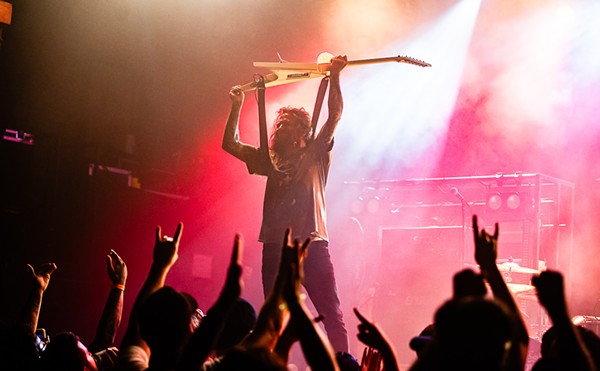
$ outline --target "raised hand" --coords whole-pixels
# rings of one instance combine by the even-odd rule
[[[522,369],[525,364],[529,341],[527,329],[520,310],[496,264],[498,244],[499,228],[498,223],[495,223],[495,230],[493,235],[489,234],[485,229],[479,229],[477,216],[473,214],[473,228],[475,247],[475,260],[479,265],[484,276],[491,288],[494,297],[505,305],[511,316],[511,320],[514,325],[514,330],[512,333],[512,345],[509,351],[507,362],[509,369],[517,368]]]
[[[539,301],[546,309],[556,331],[557,337],[555,352],[553,354],[553,362],[557,369],[590,370],[596,370],[592,356],[581,336],[571,321],[568,311],[564,288],[564,283],[562,274],[556,271],[544,271],[532,278],[532,283],[537,289],[537,293]]]
[[[303,278],[303,262],[306,256],[307,249],[311,241],[310,239],[306,239],[301,245],[300,241],[296,238],[291,249],[286,249],[289,253],[289,264],[288,269],[289,269],[287,278],[283,291],[284,298],[288,304],[288,306],[296,305],[300,304],[302,300],[301,295],[301,286]]]
[[[240,297],[243,285],[242,276],[242,270],[243,240],[240,234],[235,234],[234,241],[230,261],[223,287],[219,296],[213,306],[208,310],[207,315],[200,323],[185,348],[180,360],[180,366],[176,369],[182,371],[191,370],[199,370],[214,349],[218,336],[235,301]]]
[[[32,281],[35,287],[41,291],[45,291],[49,284],[52,273],[57,269],[56,263],[45,263],[38,266],[34,268],[33,266],[29,264],[27,265],[31,272]]]
[[[240,85],[235,85],[237,86],[232,87],[229,93],[229,97],[233,104],[240,105],[244,102],[245,96],[244,92],[242,91]]]
[[[475,259],[482,269],[485,270],[495,266],[497,257],[497,244],[499,232],[498,222],[495,225],[495,230],[493,235],[491,235],[484,229],[479,230],[477,216],[473,214],[473,229],[475,245]]]
[[[95,337],[88,347],[91,352],[96,353],[109,347],[114,343],[115,336],[121,322],[123,306],[125,286],[128,272],[127,267],[124,261],[112,248],[106,258],[107,269],[109,278],[112,283],[112,288],[107,298],[102,315],[98,323]],[[101,359],[113,365],[116,355],[111,358],[112,352],[104,352]]]
[[[368,346],[368,350],[365,350],[361,366],[363,371],[367,370],[379,371],[382,360],[385,371],[398,371],[398,367],[395,353],[391,344],[384,334],[377,325],[370,321],[359,312],[357,308],[353,309],[359,321],[357,338],[363,343]]]
[[[161,228],[159,225],[156,229],[154,250],[153,254],[153,262],[157,267],[169,269],[178,259],[178,251],[181,234],[183,230],[183,223],[180,222],[177,227],[173,237],[163,236],[161,232]]]
[[[327,69],[333,74],[338,74],[344,69],[347,64],[347,56],[343,56],[339,55],[331,59],[330,65]]]
[[[361,371],[382,371],[382,357],[380,353],[376,350],[370,347],[364,348],[363,354],[361,360]]]
[[[242,237],[238,234],[236,234],[234,240],[234,244],[225,282],[221,295],[224,299],[235,300],[240,296],[243,288],[241,256],[243,255],[243,246],[244,246]]]
[[[359,312],[357,308],[352,309],[360,322],[358,326],[358,331],[357,338],[363,343],[369,347],[380,350],[387,345],[387,341],[381,332],[377,325],[371,322],[367,319]]]
[[[109,254],[106,256],[106,260],[108,272],[109,277],[113,284],[114,285],[124,285],[126,282],[128,273],[126,264],[123,260],[115,251],[111,249]]]
[[[278,274],[275,284],[275,287],[282,296],[287,284],[291,282],[298,290],[303,278],[303,271],[301,265],[306,256],[310,239],[306,239],[302,245],[299,240],[292,241],[291,233],[292,234],[291,228],[287,228],[285,232],[282,248],[282,252]]]
[[[536,288],[539,301],[546,309],[551,317],[551,318],[555,315],[565,314],[567,311],[563,277],[561,273],[554,271],[545,271],[533,277],[531,282]]]
[[[19,317],[18,323],[26,329],[29,333],[33,335],[37,327],[42,300],[43,295],[49,284],[52,273],[58,268],[55,263],[46,263],[35,267],[29,264],[27,265],[31,272],[32,288],[27,303],[24,308]]]
[[[307,238],[302,244],[298,238],[291,242],[291,230],[287,228],[283,246],[281,263],[278,280],[282,280],[281,285],[282,294],[290,314],[290,319],[275,348],[275,352],[283,359],[287,359],[293,342],[299,341],[308,364],[313,370],[338,370],[333,349],[331,345],[316,323],[323,320],[322,316],[313,319],[304,304],[301,292],[301,287],[303,276],[303,264],[311,239]]]

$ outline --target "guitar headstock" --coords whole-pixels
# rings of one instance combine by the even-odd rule
[[[431,64],[421,60],[406,56],[397,56],[396,58],[395,56],[395,61],[401,63],[405,63],[412,64],[423,67],[429,67],[433,66]]]

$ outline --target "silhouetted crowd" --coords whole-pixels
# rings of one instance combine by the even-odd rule
[[[359,360],[347,352],[335,352],[319,323],[323,316],[309,312],[302,293],[303,265],[312,241],[293,240],[290,228],[282,232],[281,258],[273,288],[258,312],[243,297],[242,267],[243,243],[241,236],[235,236],[226,278],[218,297],[211,307],[203,311],[192,296],[165,285],[168,274],[177,261],[183,226],[180,222],[171,238],[157,228],[151,266],[132,306],[127,327],[120,343],[115,345],[115,335],[120,325],[123,305],[123,294],[127,280],[127,265],[112,249],[106,258],[108,274],[112,284],[93,342],[85,346],[74,332],[65,332],[48,336],[37,328],[44,293],[57,266],[49,263],[34,267],[30,265],[31,289],[19,318],[5,321],[1,329],[0,370],[81,371],[85,370],[120,371],[149,370],[287,370],[291,347],[298,342],[307,365],[314,371],[340,370],[391,371],[400,369],[395,350],[382,329],[355,308],[354,312],[358,319],[357,338],[366,346]],[[418,354],[410,370],[522,370],[526,368],[530,337],[518,306],[497,264],[498,224],[493,234],[479,228],[477,218],[473,216],[475,258],[480,270],[465,269],[455,274],[450,299],[442,303],[433,315],[433,322],[411,340],[410,347]],[[559,272],[547,270],[532,276],[531,284],[536,288],[539,304],[545,309],[552,325],[541,338],[541,354],[532,367],[533,371],[554,370],[595,370],[600,361],[600,339],[594,332],[573,324],[566,299],[563,277]]]

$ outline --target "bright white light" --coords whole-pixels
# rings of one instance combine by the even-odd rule
[[[576,22],[573,22],[569,47],[568,63],[570,67],[573,79],[578,84],[584,85],[593,84],[597,79],[600,68],[600,51],[597,46],[600,45],[600,22],[598,22],[600,15],[600,2],[595,1],[583,2],[577,9],[570,9],[576,18]],[[592,100],[596,101],[595,96]]]
[[[444,144],[448,122],[456,100],[471,38],[479,7],[479,1],[462,1],[426,29],[418,30],[413,39],[400,41],[381,51],[381,56],[406,55],[429,62],[433,67],[424,68],[411,65],[390,63],[355,67],[348,67],[344,74],[343,85],[345,104],[344,116],[337,134],[339,145],[336,156],[344,156],[343,162],[352,167],[345,177],[357,179],[356,168],[367,168],[375,170],[378,176],[401,176],[403,168],[414,167],[417,160],[422,171],[433,168]]]
[[[567,23],[571,23],[576,17],[575,10],[570,6],[566,4],[562,4],[556,8],[556,17],[560,19],[564,22]]]
[[[317,58],[317,63],[319,64],[330,63],[331,61],[334,57],[334,55],[328,52],[324,52],[320,54],[319,55]]]

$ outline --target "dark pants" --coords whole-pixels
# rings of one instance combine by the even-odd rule
[[[313,241],[308,248],[308,254],[304,264],[304,280],[303,285],[318,313],[324,317],[323,323],[330,342],[336,352],[348,352],[348,336],[345,326],[338,296],[333,266],[330,257],[327,241]],[[265,297],[271,292],[279,267],[282,247],[280,243],[267,243],[263,245],[262,270],[263,290]]]

